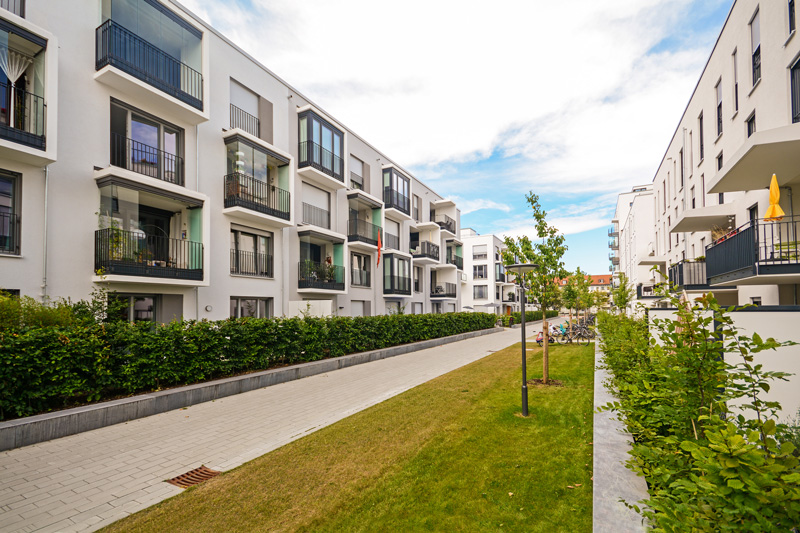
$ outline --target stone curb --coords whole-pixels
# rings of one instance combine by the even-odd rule
[[[332,358],[191,385],[90,405],[13,420],[0,422],[0,451],[13,449],[165,412],[310,376],[472,338],[503,331],[503,328],[495,328],[482,330]]]

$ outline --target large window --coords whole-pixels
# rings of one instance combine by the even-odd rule
[[[488,299],[488,287],[484,285],[473,286],[473,299]]]
[[[266,232],[246,231],[238,229],[232,229],[230,238],[231,258],[230,270],[231,274],[259,277],[269,277],[273,276],[272,234]]]
[[[354,189],[364,190],[364,163],[359,159],[351,155],[350,158],[350,187]]]
[[[699,143],[699,155],[701,163],[704,159],[704,138],[703,117],[703,113],[701,113],[698,118]]]
[[[800,59],[791,69],[790,73],[791,79],[791,90],[792,112],[792,122],[796,123],[800,122]]]
[[[473,245],[473,260],[482,260],[488,258],[487,249],[487,245]]]
[[[371,275],[370,258],[369,256],[357,253],[351,253],[351,284],[354,286],[367,287],[371,287]]]
[[[751,41],[752,51],[752,80],[754,86],[761,79],[761,75],[760,24],[760,12],[757,10],[750,24]]]
[[[473,265],[473,279],[487,279],[487,265]]]
[[[795,0],[788,0],[788,13],[789,31],[791,35],[796,29],[796,23],[795,4]]]
[[[120,319],[131,322],[154,322],[158,319],[157,314],[158,295],[114,295],[110,297],[121,303],[118,309]]]
[[[717,84],[715,88],[717,101],[717,134],[718,136],[722,134],[723,130],[722,105],[722,84],[721,79]]]
[[[734,109],[735,113],[739,109],[738,86],[738,72],[737,51],[735,50],[732,55],[733,67],[734,87],[733,85],[734,92],[733,97]]]
[[[299,116],[299,167],[310,166],[340,181],[344,181],[342,164],[343,133],[326,121],[311,111],[306,111]]]
[[[259,102],[259,96],[255,93],[232,79],[230,81],[230,99],[231,103],[230,116],[230,128],[239,128],[251,134],[256,137],[260,137]]]
[[[231,318],[242,318],[246,317],[259,318],[270,318],[273,314],[272,306],[273,298],[244,297],[230,297],[230,314]]]
[[[18,209],[19,199],[19,178],[13,175],[4,173],[0,173],[0,254],[7,254],[18,255],[20,252],[19,232],[20,220]]]
[[[411,215],[410,204],[410,179],[394,169],[390,168],[383,171],[384,202],[387,208],[394,208],[408,215]]]

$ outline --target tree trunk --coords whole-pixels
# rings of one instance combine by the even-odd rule
[[[543,317],[543,329],[544,333],[543,342],[543,383],[548,385],[549,377],[549,328],[546,314],[546,310],[544,306],[541,306]]]

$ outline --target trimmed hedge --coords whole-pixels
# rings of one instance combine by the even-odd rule
[[[314,318],[232,319],[217,321],[177,321],[167,324],[114,322],[100,323],[83,321],[55,326],[24,326],[0,329],[0,419],[35,414],[66,406],[179,385],[188,384],[284,365],[289,365],[490,328],[496,323],[496,315],[483,313],[450,313],[444,314]]]
[[[510,327],[509,317],[513,318],[513,324],[516,325],[521,323],[521,312],[514,312],[509,315],[502,315],[502,323],[504,327]],[[542,311],[526,311],[526,322],[542,321]],[[547,313],[547,317],[552,318],[559,315],[558,311],[548,310]]]

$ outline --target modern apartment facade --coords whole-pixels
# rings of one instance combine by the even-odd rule
[[[652,248],[648,244],[649,258],[638,261],[638,265],[655,265],[680,289],[692,294],[712,290],[723,304],[797,305],[800,294],[800,240],[800,199],[793,193],[800,181],[800,40],[796,36],[796,15],[793,1],[736,0],[652,182],[653,221],[641,218],[634,221],[635,232],[653,232]],[[769,204],[768,186],[774,173],[780,186],[780,206],[786,214],[780,221],[763,220]],[[637,277],[636,264],[628,263],[625,268],[630,277]]]
[[[506,272],[502,262],[501,253],[505,246],[502,239],[493,234],[481,235],[471,228],[463,228],[460,235],[464,250],[464,287],[462,293],[462,303],[465,309],[500,314],[507,314],[520,309],[518,286],[511,281],[512,274]]]
[[[0,288],[41,299],[87,298],[96,287],[106,286],[128,300],[131,319],[168,321],[174,318],[219,319],[231,316],[295,315],[302,312],[347,315],[444,312],[460,310],[461,247],[457,238],[461,214],[454,203],[445,199],[180,5],[169,0],[21,1],[0,2],[0,49],[6,48],[8,67],[0,69],[0,271]]]

